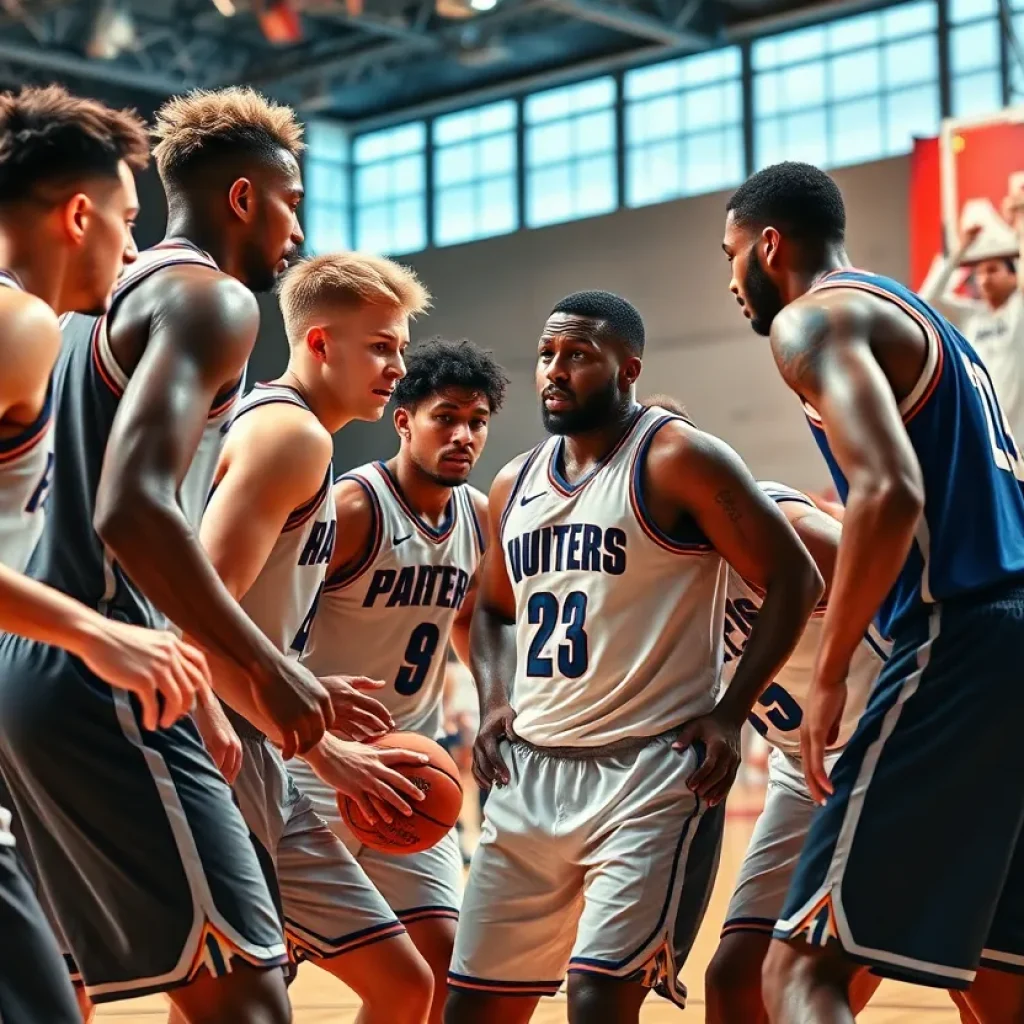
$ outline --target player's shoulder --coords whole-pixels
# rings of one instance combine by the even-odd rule
[[[43,378],[48,377],[61,342],[60,322],[50,306],[39,298],[24,291],[0,287],[0,361],[4,368],[4,376],[9,382],[24,385],[27,377],[39,375]]]
[[[771,498],[779,504],[790,502],[807,506],[813,508],[817,507],[812,499],[806,493],[788,485],[774,480],[758,480],[758,486]]]
[[[365,523],[369,528],[375,513],[376,505],[370,485],[365,478],[365,472],[368,467],[359,467],[338,477],[335,482],[332,491],[339,528],[344,524],[347,530]]]
[[[318,485],[332,460],[333,440],[330,433],[310,410],[303,406],[287,402],[275,402],[253,407],[236,417],[228,433],[225,454],[232,462],[241,459],[259,464],[286,475],[288,479],[307,478]]]
[[[688,419],[675,415],[667,415],[651,424],[648,448],[648,466],[664,463],[684,465],[694,459],[708,456],[718,452],[732,450],[721,438],[704,430]]]

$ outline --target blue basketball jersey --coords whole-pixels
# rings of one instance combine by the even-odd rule
[[[814,289],[850,288],[872,293],[894,303],[920,325],[927,340],[927,355],[921,377],[899,408],[922,470],[926,504],[910,555],[879,613],[881,630],[891,637],[893,626],[922,605],[955,598],[1016,579],[1024,581],[1024,461],[998,402],[990,377],[978,355],[959,331],[917,295],[892,279],[853,269],[843,269],[824,276]],[[843,501],[847,498],[848,484],[831,451],[817,412],[805,404],[806,415]]]

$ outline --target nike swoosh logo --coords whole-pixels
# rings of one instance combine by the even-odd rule
[[[521,506],[525,506],[534,501],[544,496],[548,492],[542,492],[528,497],[523,495],[520,502]]]
[[[399,538],[395,538],[394,543],[393,541],[394,546],[400,545],[410,538],[413,534],[411,533]]]

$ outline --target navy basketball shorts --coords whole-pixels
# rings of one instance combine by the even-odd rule
[[[186,985],[203,969],[216,975],[229,972],[237,960],[267,969],[288,963],[282,925],[268,882],[231,791],[211,759],[190,717],[165,730],[144,732],[136,699],[97,678],[76,658],[59,649],[7,635],[0,639],[0,760],[46,901],[93,1002],[118,1000]]]
[[[814,817],[774,937],[822,945],[836,941],[850,958],[870,966],[877,975],[938,987],[963,989],[969,986],[979,965],[1024,972],[1024,751],[1020,740],[1024,715],[1024,589],[1014,588],[930,606],[898,629],[891,658],[880,675],[856,731],[832,771],[834,793]]]
[[[0,841],[0,965],[0,1019],[6,1024],[79,1024],[81,1019],[73,989],[57,944],[34,894],[31,883],[23,871],[15,846]],[[0,816],[7,814],[0,808]]]

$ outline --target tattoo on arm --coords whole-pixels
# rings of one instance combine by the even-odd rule
[[[772,342],[776,363],[787,385],[798,394],[806,397],[806,392],[814,392],[818,381],[823,350],[829,327],[829,314],[827,310],[819,307],[808,307],[795,312],[790,316],[780,315],[776,322],[777,329],[773,330]]]
[[[739,521],[741,517],[741,512],[737,504],[735,496],[732,490],[728,489],[724,489],[715,496],[715,502],[722,510],[731,522],[735,523]]]

